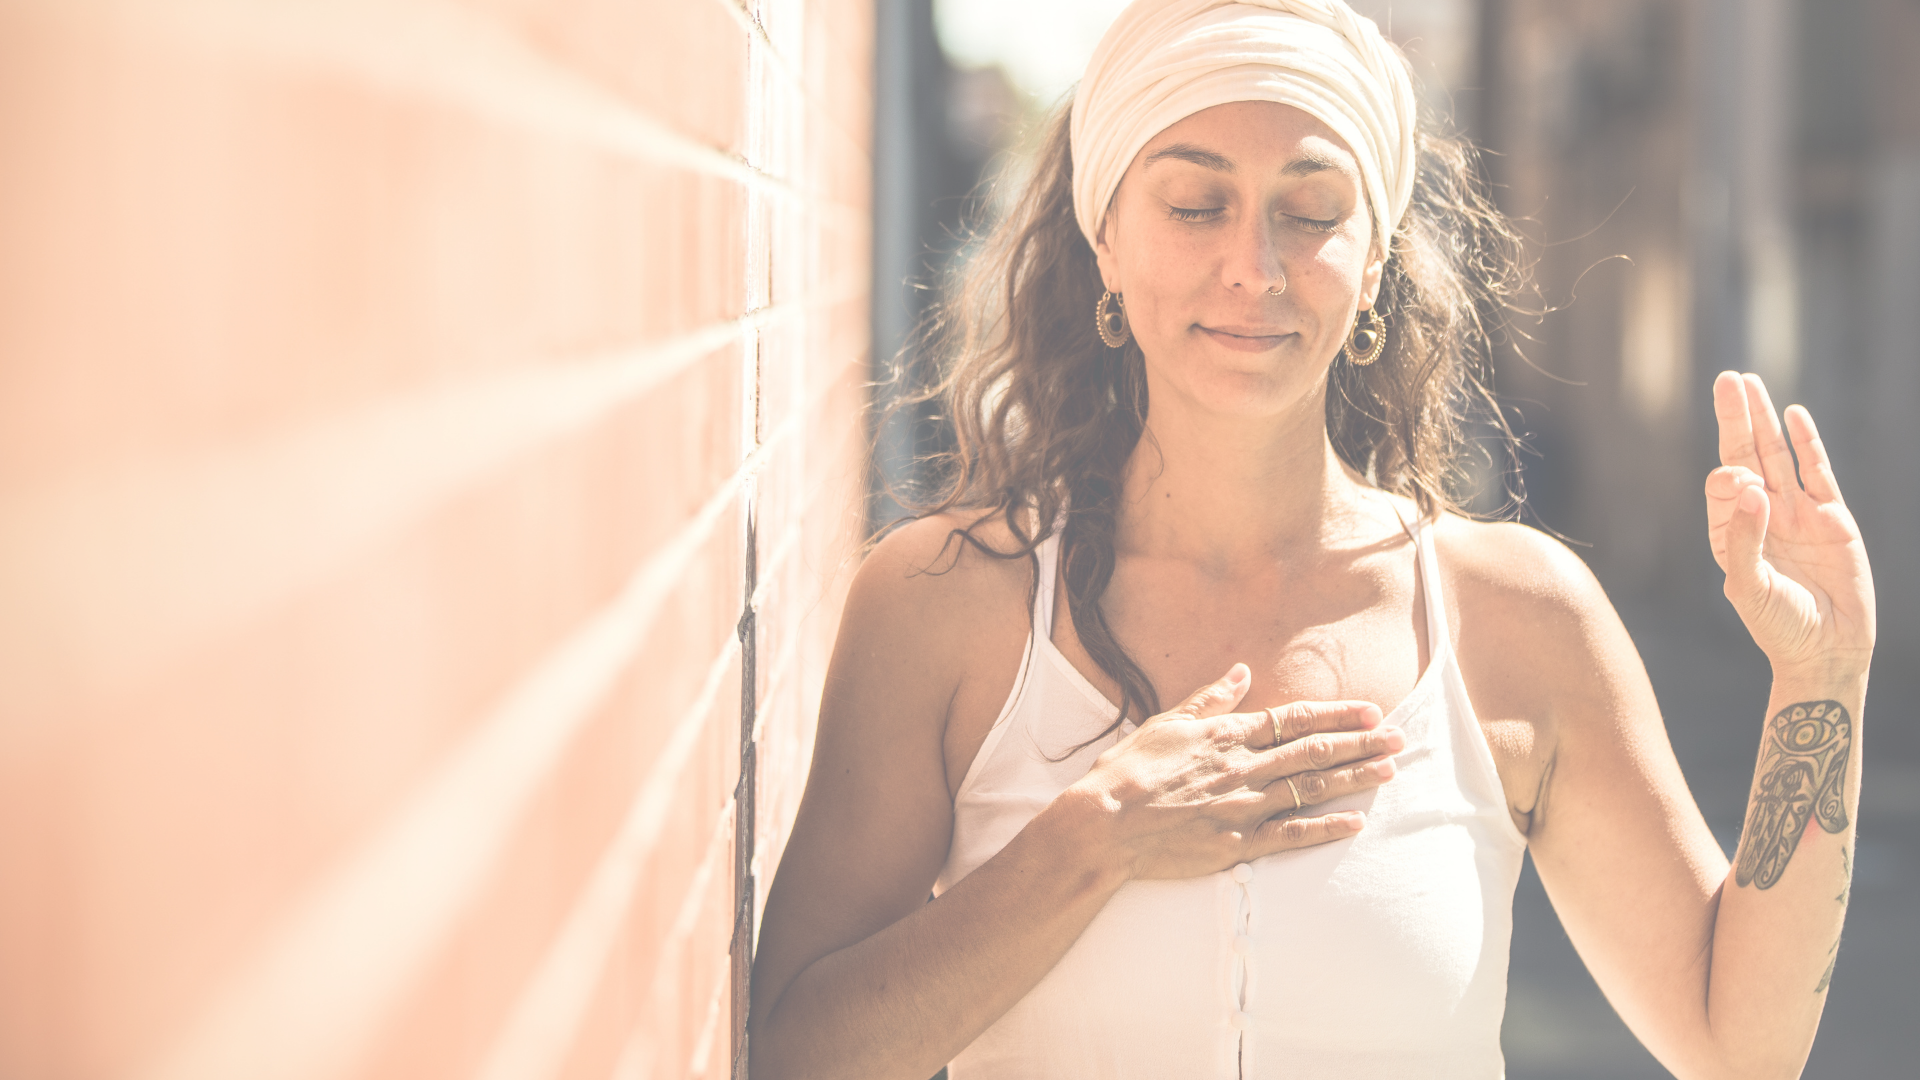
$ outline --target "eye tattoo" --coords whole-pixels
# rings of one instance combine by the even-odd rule
[[[1848,827],[1843,788],[1851,745],[1851,721],[1847,710],[1835,700],[1796,703],[1778,713],[1768,725],[1761,769],[1736,863],[1736,885],[1756,884],[1763,891],[1779,881],[1811,818],[1829,833],[1839,833]]]

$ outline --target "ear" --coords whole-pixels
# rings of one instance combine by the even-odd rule
[[[1382,247],[1376,243],[1372,248],[1363,272],[1360,294],[1363,302],[1360,306],[1361,311],[1372,308],[1377,300],[1383,277],[1386,256]]]
[[[1110,241],[1118,232],[1111,206],[1097,231],[1093,248],[1105,290],[1118,294],[1124,292],[1119,272],[1119,263]]]

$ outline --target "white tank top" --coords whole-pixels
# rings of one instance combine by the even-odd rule
[[[1368,827],[1351,839],[1274,855],[1197,879],[1132,881],[1120,888],[1050,973],[951,1063],[951,1080],[1242,1078],[1305,1080],[1495,1080],[1505,1075],[1499,1039],[1506,992],[1512,901],[1526,841],[1511,819],[1492,757],[1465,691],[1449,635],[1429,525],[1414,530],[1431,656],[1414,689],[1385,719],[1406,732],[1396,778],[1378,789],[1320,804],[1317,812],[1364,809]],[[935,890],[941,893],[990,858],[1134,724],[1057,761],[1050,761],[1105,728],[1119,712],[1050,642],[1059,538],[1041,544],[1033,626],[1018,679],[956,795],[952,845]]]

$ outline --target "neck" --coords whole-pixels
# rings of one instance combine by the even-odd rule
[[[1239,567],[1305,559],[1328,547],[1362,496],[1366,484],[1339,460],[1326,433],[1324,381],[1317,392],[1306,395],[1279,416],[1224,416],[1168,394],[1151,395],[1145,430],[1127,465],[1115,540],[1117,552],[1188,561],[1229,573]]]

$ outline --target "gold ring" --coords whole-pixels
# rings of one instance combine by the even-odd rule
[[[1272,727],[1276,746],[1280,745],[1283,740],[1278,712],[1278,707],[1267,707],[1264,711],[1269,717]]]
[[[1291,777],[1284,778],[1295,801],[1295,806],[1292,812],[1297,813],[1302,807],[1303,803],[1299,793]]]

